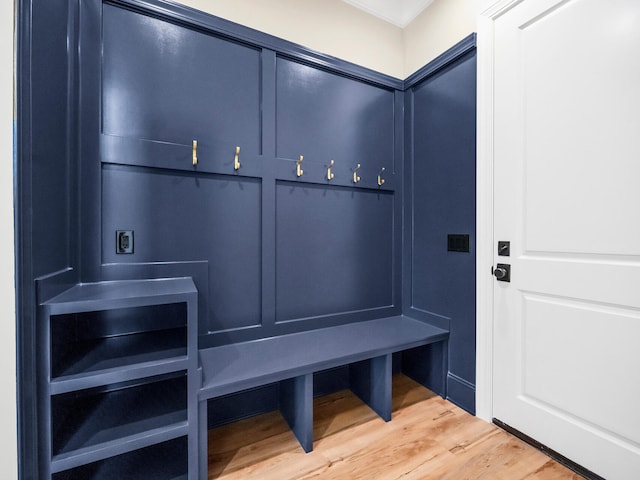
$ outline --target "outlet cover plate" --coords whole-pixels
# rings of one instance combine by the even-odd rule
[[[116,254],[134,254],[134,230],[116,230]]]

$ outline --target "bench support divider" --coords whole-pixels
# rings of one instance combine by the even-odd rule
[[[280,382],[280,408],[283,416],[289,425],[305,452],[309,452],[313,450],[313,373],[304,375],[285,380]]]
[[[385,355],[351,364],[349,370],[351,390],[384,420],[391,421],[391,406],[392,390],[391,386],[392,378],[392,354]]]

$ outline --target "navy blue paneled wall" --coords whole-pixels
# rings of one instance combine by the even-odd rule
[[[471,38],[454,48],[455,53],[445,66],[427,74],[425,78],[412,86],[406,96],[406,117],[410,127],[407,137],[407,156],[405,198],[408,205],[405,221],[406,240],[404,310],[407,314],[446,326],[450,328],[447,397],[471,412],[475,410],[475,226],[476,64],[475,48]],[[469,252],[448,251],[448,234],[469,235]]]
[[[37,434],[35,376],[35,278],[44,297],[76,281],[179,276],[192,276],[198,288],[200,346],[205,347],[404,313],[451,329],[446,384],[449,398],[472,412],[475,362],[475,57],[471,47],[405,90],[405,83],[196,11],[157,0],[36,0],[20,3],[22,53],[19,57],[19,242],[21,463],[26,478],[37,478],[34,453]],[[471,235],[470,253],[447,252],[446,235],[451,233]],[[116,253],[116,230],[133,230],[133,254]],[[442,350],[415,353],[433,359],[435,383],[442,386]],[[410,353],[401,360],[412,363]]]
[[[85,224],[100,236],[83,244],[84,275],[98,279],[192,275],[200,293],[199,328],[201,347],[237,342],[348,322],[400,314],[401,308],[402,115],[403,93],[377,74],[357,76],[334,65],[291,55],[290,45],[280,42],[282,49],[221,34],[212,17],[192,26],[173,17],[90,0],[87,13],[101,29],[82,29],[83,100],[94,107],[83,110],[82,144],[87,146],[87,173],[83,178]],[[116,231],[133,231],[133,253],[117,253]]]

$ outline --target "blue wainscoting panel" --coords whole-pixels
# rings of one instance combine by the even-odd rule
[[[362,164],[361,175],[377,175],[377,171],[383,167],[392,172],[394,163],[394,90],[378,87],[280,57],[276,63],[277,157],[295,159],[303,155],[304,161],[325,164],[334,159],[337,164]]]
[[[300,320],[326,315],[374,309],[390,306],[393,302],[394,212],[394,193],[352,188],[282,182],[276,185],[276,322]]]
[[[209,309],[208,324],[199,328],[200,333],[228,330],[261,325],[261,181],[253,178],[216,175],[209,175],[136,167],[105,165],[103,169],[102,251],[103,262],[109,264],[209,260],[209,291],[199,293],[210,296],[207,303]],[[116,230],[133,230],[134,254],[116,254]]]
[[[202,161],[214,159],[232,160],[235,147],[240,145],[243,152],[255,155],[261,152],[260,111],[260,66],[261,50],[223,39],[193,29],[106,4],[103,11],[102,129],[104,134],[190,146],[197,139]]]

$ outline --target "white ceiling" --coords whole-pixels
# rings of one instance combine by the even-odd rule
[[[407,25],[435,0],[341,0],[344,2],[395,25],[403,29]]]

